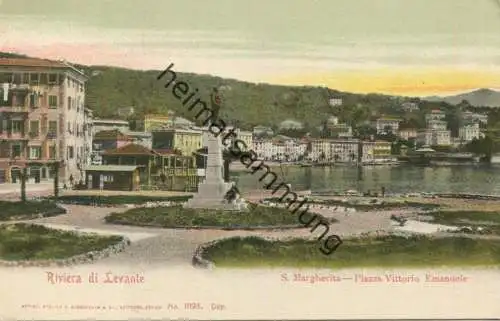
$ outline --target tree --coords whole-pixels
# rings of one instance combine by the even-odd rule
[[[27,199],[26,194],[26,185],[27,173],[27,169],[25,166],[22,170],[21,175],[21,200],[22,202],[26,202]]]

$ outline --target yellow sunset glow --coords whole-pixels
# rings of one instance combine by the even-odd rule
[[[326,74],[306,74],[275,78],[271,82],[286,85],[321,85],[342,91],[357,93],[378,93],[409,96],[420,96],[450,94],[458,93],[472,90],[480,88],[500,88],[500,70],[487,71],[485,70],[455,70],[427,69],[423,68],[421,69],[398,69],[362,70],[344,71]]]

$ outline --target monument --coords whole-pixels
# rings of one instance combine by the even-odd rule
[[[223,168],[222,145],[220,135],[216,136],[209,133],[207,143],[207,158],[205,174],[205,179],[198,187],[198,192],[183,206],[187,208],[214,209],[237,211],[242,211],[246,209],[246,204],[242,198],[236,197],[228,197],[228,195],[234,193],[234,184],[231,182],[224,182]],[[220,106],[220,100],[215,89],[211,96],[212,109],[213,113],[209,125],[218,119],[218,113]]]

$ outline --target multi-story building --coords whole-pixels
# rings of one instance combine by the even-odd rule
[[[236,136],[236,139],[242,140],[246,145],[249,150],[252,149],[253,145],[253,136],[252,132],[246,131],[244,131],[238,128],[234,128],[233,126],[226,126],[224,132],[225,133],[220,134],[221,139],[225,137],[226,133],[227,135],[232,129]],[[208,131],[208,127],[206,127],[203,132],[203,146],[206,147],[208,143],[208,140],[209,136],[213,136],[213,134]],[[226,142],[226,146],[230,145],[232,141],[232,139],[227,139]]]
[[[92,163],[93,143],[93,113],[91,109],[85,108],[84,111],[84,118],[85,116],[84,123],[83,131],[84,139],[84,156],[86,165],[90,165]]]
[[[337,106],[341,106],[343,104],[343,100],[342,98],[334,97],[329,99],[329,105],[333,107]]]
[[[361,141],[362,149],[361,147],[362,154],[361,161],[364,162],[388,161],[392,159],[391,150],[391,143],[386,141]]]
[[[162,129],[164,127],[169,127],[167,126],[171,118],[171,116],[152,114],[147,114],[142,117],[136,121],[135,126],[135,131],[151,132]]]
[[[376,131],[377,129],[377,134],[386,134],[390,133],[395,134],[397,135],[399,128],[399,124],[401,120],[401,119],[393,117],[382,117],[378,119],[377,119],[375,123]]]
[[[339,140],[331,140],[331,149],[330,153],[334,161],[341,162],[355,162],[358,158],[359,145],[360,143],[358,139],[349,139],[343,140],[337,139]]]
[[[443,120],[433,119],[429,119],[427,122],[427,129],[434,130],[442,131],[447,129],[447,122]]]
[[[168,150],[172,151],[176,150],[180,151],[183,156],[190,156],[198,150],[202,148],[202,131],[197,129],[190,129],[168,128],[166,129],[156,130],[152,132],[152,149],[157,150]]]
[[[462,113],[462,117],[464,121],[469,122],[477,122],[485,124],[487,124],[488,120],[488,115],[484,114],[469,112],[471,111],[467,111]]]
[[[82,71],[65,62],[26,58],[0,58],[0,181],[18,181],[22,168],[27,167],[30,176],[36,181],[47,179],[53,176],[53,170],[57,163],[61,182],[68,182],[71,176],[75,182],[83,178],[83,169],[85,165],[85,111],[84,106],[86,77]]]
[[[352,129],[353,128],[345,123],[339,123],[337,116],[333,116],[328,119],[328,120],[325,127],[326,135],[331,138],[348,138],[353,136]]]
[[[480,135],[480,131],[479,124],[477,123],[471,123],[473,124],[468,124],[463,126],[459,128],[459,138],[461,142],[469,142],[475,139],[479,139]]]
[[[449,130],[437,130],[425,129],[423,130],[419,130],[417,136],[417,141],[420,145],[437,146],[447,146],[451,145],[451,135]]]
[[[130,129],[129,124],[129,122],[124,120],[104,119],[95,118],[93,121],[93,134],[96,134],[97,132],[118,130],[123,133],[127,133]]]
[[[117,115],[122,118],[126,118],[132,116],[135,112],[135,108],[133,107],[119,107],[117,111]]]
[[[425,120],[427,124],[430,120],[444,120],[444,119],[446,116],[446,114],[440,110],[439,109],[435,109],[425,115]]]
[[[148,149],[152,149],[152,134],[151,132],[133,131],[128,131],[127,134],[132,140],[132,143],[142,146]]]
[[[401,108],[403,111],[410,112],[418,111],[420,108],[419,109],[419,104],[415,102],[405,102],[401,104]]]
[[[415,128],[403,128],[405,129],[400,129],[398,135],[401,139],[408,140],[413,139],[417,137],[417,129]]]
[[[330,139],[320,139],[316,138],[310,140],[310,158],[315,161],[327,161],[332,159],[331,156],[331,144],[332,140]]]
[[[253,129],[253,134],[257,136],[273,136],[274,134],[274,132],[272,128],[264,126],[255,126]]]
[[[259,159],[265,160],[269,160],[272,158],[273,154],[273,143],[272,139],[264,138],[257,138],[253,140],[253,150],[257,155]]]

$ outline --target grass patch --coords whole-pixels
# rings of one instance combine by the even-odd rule
[[[298,267],[321,268],[374,267],[426,267],[449,266],[475,266],[500,265],[500,241],[466,238],[462,237],[446,238],[431,238],[423,236],[402,237],[398,236],[385,236],[368,239],[348,239],[330,256],[325,255],[319,251],[320,243],[316,240],[309,241],[298,239],[287,241],[270,241],[257,237],[236,237],[223,240],[208,248],[205,257],[219,266],[226,267]]]
[[[58,206],[54,202],[48,201],[28,201],[24,202],[18,201],[14,202],[6,201],[0,201],[0,221],[19,220],[34,219],[34,218],[54,216],[66,213],[66,210]]]
[[[361,211],[388,210],[400,208],[415,208],[423,210],[433,210],[438,208],[441,206],[438,204],[424,203],[408,201],[392,202],[383,201],[378,203],[369,203],[365,201],[361,202],[353,200],[346,201],[332,199],[322,200],[312,198],[314,199],[309,199],[308,204],[314,204],[332,206],[340,206],[352,208]],[[277,198],[269,198],[264,199],[271,202],[275,202],[279,203],[281,199]]]
[[[441,211],[430,214],[434,219],[431,222],[445,225],[463,227],[461,226],[481,227],[485,228],[489,231],[494,234],[500,235],[500,212],[484,211]]]
[[[191,209],[180,206],[148,208],[137,208],[131,209],[123,213],[113,213],[104,218],[107,223],[130,225],[137,225],[163,227],[196,227],[209,226],[225,228],[266,227],[275,227],[286,225],[299,226],[298,216],[287,209],[262,206],[249,203],[249,212],[236,212],[206,209]],[[331,219],[332,223],[338,221]]]
[[[491,224],[500,224],[500,213],[496,212],[480,211],[442,211],[429,214],[434,218],[433,222],[442,224],[453,225],[476,224],[484,225]]]
[[[84,234],[80,235],[73,232],[63,231],[47,228],[43,226],[19,223],[17,224],[0,225],[0,258],[4,260],[36,260],[63,259],[93,251],[100,251],[123,240],[121,236],[101,236],[89,234]]]
[[[84,205],[93,206],[108,206],[113,205],[136,204],[143,204],[149,202],[159,202],[163,201],[178,202],[184,202],[191,198],[191,195],[181,196],[157,196],[135,195],[111,195],[107,196],[95,195],[65,195],[57,197],[58,202],[68,204]]]

